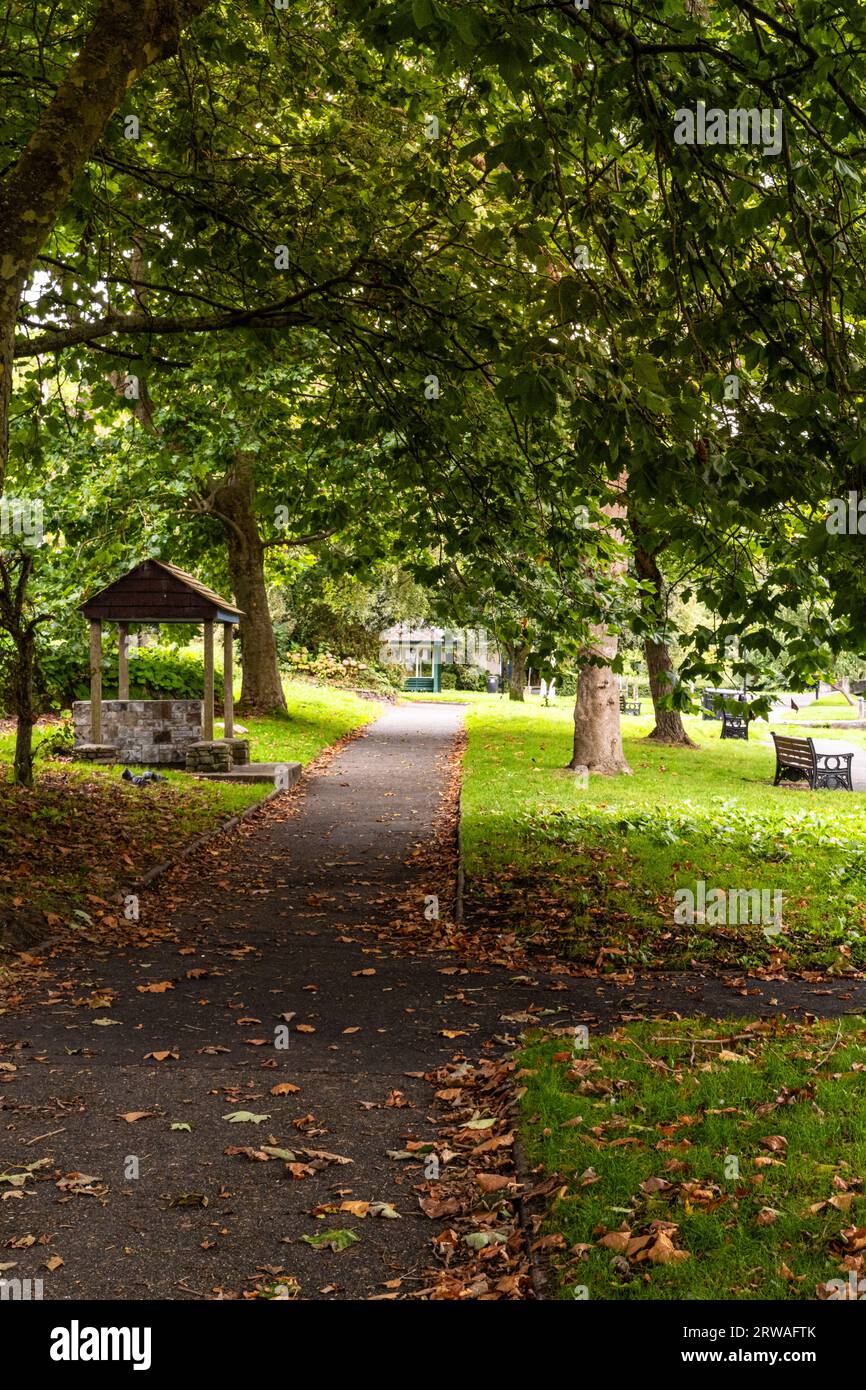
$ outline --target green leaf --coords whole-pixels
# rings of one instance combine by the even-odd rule
[[[304,1235],[302,1240],[316,1249],[322,1249],[329,1248],[336,1253],[341,1252],[360,1239],[353,1231],[345,1229],[324,1232],[316,1235]]]

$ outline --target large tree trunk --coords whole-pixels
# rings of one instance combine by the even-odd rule
[[[648,738],[657,742],[697,748],[686,732],[679,711],[662,706],[664,698],[670,695],[673,685],[674,668],[667,645],[662,640],[654,641],[645,637],[644,648],[656,724]],[[661,629],[663,616],[663,578],[656,558],[657,552],[646,548],[641,527],[631,513],[629,519],[634,542],[635,567],[638,577],[651,585],[651,591],[643,590],[642,603],[644,614],[654,631]]]
[[[609,665],[588,665],[581,669],[578,679],[574,718],[575,727],[572,759],[569,765],[573,769],[586,767],[590,772],[612,775],[631,772],[624,755],[621,738],[618,680]],[[619,639],[603,633],[603,629],[596,629],[597,634],[593,650],[599,655],[614,659]]]
[[[514,643],[508,650],[511,671],[509,679],[509,700],[523,702],[526,683],[526,663],[529,649],[526,643]]]
[[[599,664],[584,664],[579,672],[574,715],[573,755],[569,765],[572,769],[587,768],[589,772],[611,775],[632,773],[622,749],[619,700],[619,683],[610,665],[618,651],[618,636],[601,625],[593,629],[592,643],[588,653],[600,659]],[[601,508],[614,524],[611,529],[616,539],[622,540],[621,528],[617,523],[627,514],[624,503],[617,500]],[[612,563],[610,573],[615,577],[624,573],[628,565],[624,557]],[[615,491],[624,496],[626,479],[623,473],[614,486]]]
[[[88,32],[83,37],[75,57],[17,162],[0,181],[0,224],[3,228],[3,254],[0,258],[0,488],[7,463],[13,337],[21,296],[39,253],[67,202],[72,186],[81,173],[115,111],[134,82],[149,66],[176,52],[182,29],[207,7],[211,0],[103,0]]]
[[[13,781],[28,788],[33,786],[33,756],[32,743],[33,729],[36,719],[33,682],[35,651],[35,633],[29,626],[21,631],[16,639],[16,651],[13,698],[17,721],[16,740],[13,767]]]
[[[662,700],[672,691],[674,668],[667,645],[663,642],[654,642],[647,638],[643,643],[655,716],[655,726],[648,736],[649,740],[695,748],[699,747],[687,734],[678,710],[663,707]]]
[[[264,567],[265,551],[259,531],[255,508],[255,487],[250,463],[240,456],[224,479],[213,485],[204,508],[220,520],[224,528],[227,543],[229,572],[236,601],[243,614],[240,623],[243,681],[238,710],[259,711],[286,710],[286,704],[277,659],[276,646],[266,589]]]
[[[29,787],[33,784],[32,734],[37,715],[34,693],[34,674],[36,627],[47,616],[26,618],[25,613],[28,603],[28,586],[33,567],[33,553],[13,554],[0,556],[0,626],[12,640],[15,650],[11,663],[9,697],[17,719],[16,741],[13,766],[13,781]]]

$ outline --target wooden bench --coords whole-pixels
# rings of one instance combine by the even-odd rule
[[[637,716],[641,715],[641,702],[637,700],[631,700],[621,693],[620,698],[620,712]]]
[[[706,721],[711,720],[716,720],[720,717],[718,712],[715,707],[715,701],[717,694],[716,690],[706,689],[702,693],[701,701],[702,709],[702,720]]]
[[[743,739],[748,741],[749,720],[746,715],[732,714],[722,711],[721,716],[722,722],[721,739]]]
[[[772,734],[777,758],[774,786],[785,780],[806,780],[811,790],[819,788],[853,790],[851,768],[854,752],[818,752],[811,738],[797,738]]]

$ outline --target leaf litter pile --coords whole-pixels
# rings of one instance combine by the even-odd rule
[[[168,782],[142,789],[123,782],[118,773],[75,769],[45,771],[33,791],[0,781],[0,946],[16,949],[64,933],[93,938],[118,931],[121,890],[150,867],[161,862],[192,837],[216,825],[227,816],[219,785],[192,781],[182,786]]]
[[[513,1081],[514,1061],[484,1059],[475,1064],[457,1059],[425,1076],[436,1088],[436,1098],[446,1113],[435,1142],[411,1144],[389,1156],[411,1163],[421,1162],[423,1177],[416,1185],[420,1209],[435,1226],[433,1248],[436,1259],[414,1297],[432,1300],[519,1300],[533,1297],[528,1252],[518,1204],[525,1198],[514,1169],[515,1126]]]
[[[866,1288],[866,1020],[858,1017],[829,1022],[683,1020],[625,1025],[611,1035],[582,1037],[573,1030],[535,1036],[524,1045],[517,1077],[527,1155],[538,1176],[552,1185],[549,1202],[532,1216],[534,1249],[544,1258],[561,1298],[796,1300],[853,1298]]]

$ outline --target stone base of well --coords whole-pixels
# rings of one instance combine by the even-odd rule
[[[88,747],[110,747],[113,751],[113,761],[123,763],[184,765],[188,746],[201,740],[203,728],[203,700],[108,700],[102,702],[101,727],[101,741],[99,745],[91,745],[90,701],[78,701],[73,704],[74,757],[86,757],[82,750]]]
[[[76,744],[74,751],[76,759],[107,765],[116,763],[119,759],[118,750],[112,745],[86,743]]]
[[[228,741],[198,741],[187,746],[186,757],[186,771],[193,773],[229,773],[233,767],[232,746]]]
[[[232,763],[235,767],[247,766],[250,762],[250,743],[248,739],[233,737],[235,738],[222,740],[231,751]]]

